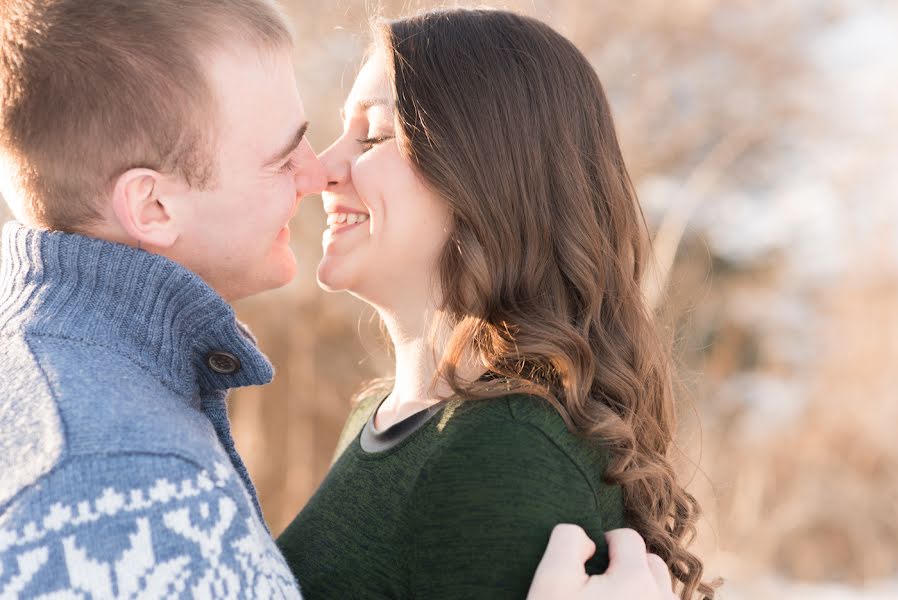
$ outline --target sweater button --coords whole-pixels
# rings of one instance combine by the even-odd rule
[[[235,356],[229,353],[221,351],[213,351],[208,354],[206,360],[209,367],[217,373],[226,375],[235,373],[240,369],[241,365],[239,359]]]

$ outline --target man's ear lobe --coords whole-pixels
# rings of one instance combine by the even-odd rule
[[[144,246],[167,248],[173,245],[178,237],[178,231],[174,220],[159,195],[160,193],[162,174],[149,169],[135,168],[127,171],[119,177],[114,186],[112,202],[114,212],[121,226],[130,237]]]

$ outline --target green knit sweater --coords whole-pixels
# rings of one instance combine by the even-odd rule
[[[557,412],[540,399],[522,396],[508,396],[487,401],[446,404],[387,448],[365,451],[361,433],[379,404],[377,399],[364,400],[351,414],[338,445],[338,459],[312,499],[277,541],[307,600],[363,598],[424,598],[429,599],[524,598],[553,526],[565,521],[581,525],[599,545],[595,558],[587,564],[589,573],[603,572],[609,559],[602,532],[624,526],[622,491],[601,481],[607,459],[606,453],[569,432]]]

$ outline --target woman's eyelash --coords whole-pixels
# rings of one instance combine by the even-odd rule
[[[375,136],[361,139],[357,139],[357,142],[368,148],[365,149],[370,149],[373,145],[381,143],[393,138],[395,136]]]
[[[296,166],[295,162],[291,157],[285,164],[281,166],[279,170],[281,173],[285,173],[290,172],[294,170]]]

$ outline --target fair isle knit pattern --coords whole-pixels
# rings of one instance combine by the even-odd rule
[[[34,587],[28,595],[46,599],[75,598],[169,598],[183,596],[202,598],[281,598],[297,596],[292,574],[271,546],[269,534],[249,509],[249,498],[233,498],[233,469],[220,462],[214,477],[203,471],[194,478],[175,483],[160,477],[150,488],[104,489],[98,499],[53,504],[42,519],[25,524],[19,531],[0,530],[0,552],[15,564],[8,578],[0,570],[0,598],[18,598]],[[99,541],[91,537],[105,524],[115,523],[120,531],[130,530],[125,548],[113,558],[94,556],[92,549]],[[54,585],[53,560],[65,564],[69,581],[63,586]],[[175,552],[164,552],[159,549],[169,545],[173,535],[177,542]],[[36,589],[51,588],[53,593],[37,595]]]
[[[227,304],[197,276],[165,258],[125,246],[76,235],[35,230],[10,222],[3,229],[0,271],[0,598],[86,599],[127,598],[300,598],[298,587],[266,529],[256,494],[231,437],[225,398],[229,388],[267,383],[273,375],[271,366]],[[209,357],[224,355],[234,359],[226,370]]]

